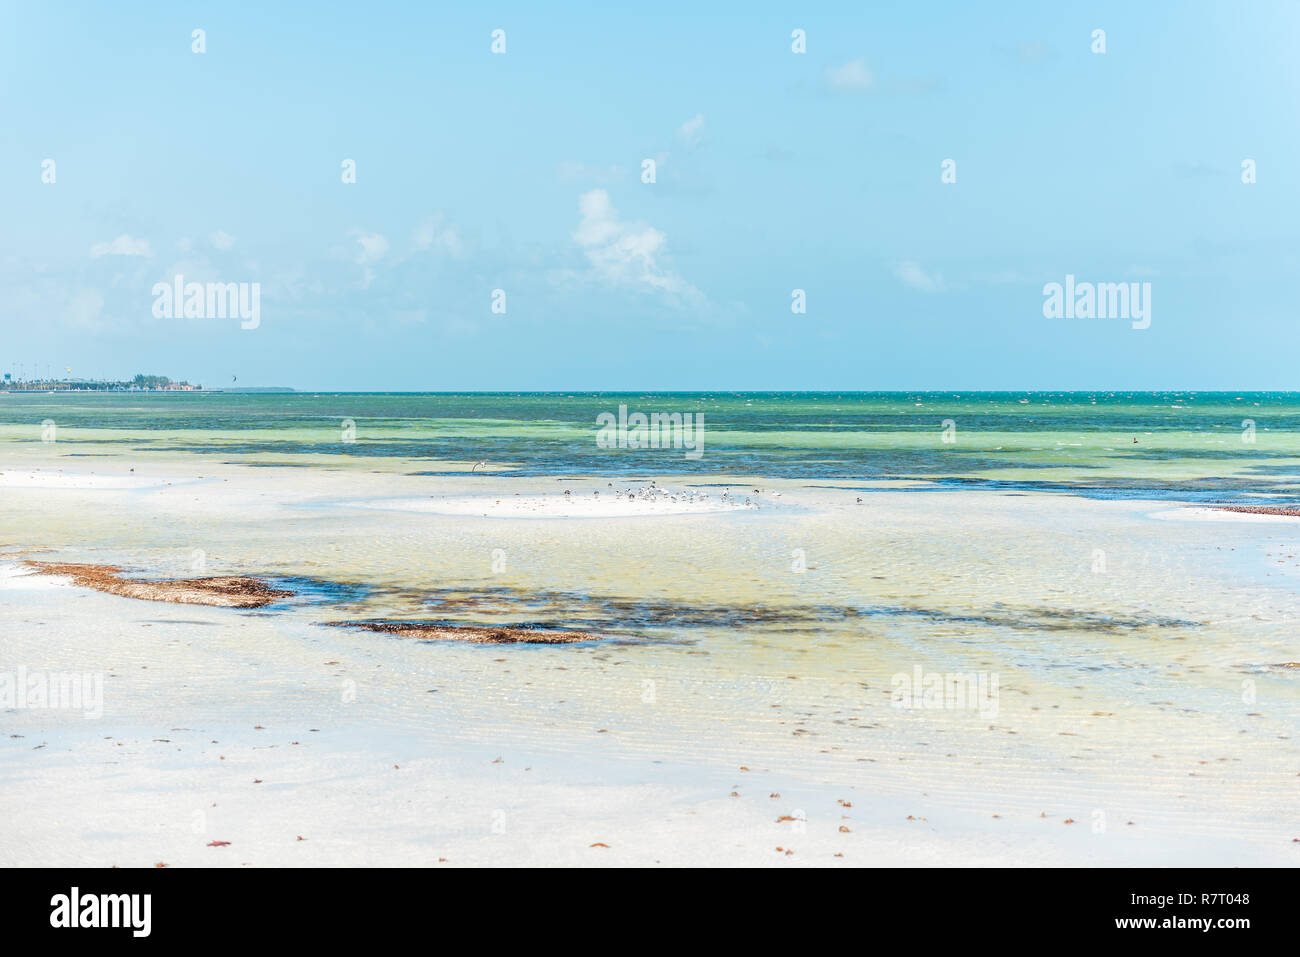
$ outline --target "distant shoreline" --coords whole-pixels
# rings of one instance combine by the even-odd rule
[[[1181,401],[1222,397],[1244,400],[1245,396],[1277,398],[1300,396],[1300,390],[1151,389],[1147,390],[1095,389],[1048,390],[1044,389],[906,390],[821,389],[817,390],[783,389],[738,389],[726,388],[685,390],[681,389],[652,390],[580,388],[556,389],[480,389],[458,390],[295,388],[291,387],[249,387],[170,389],[82,388],[48,389],[0,387],[0,394],[112,393],[117,394],[189,392],[215,394],[384,395],[414,396],[427,395],[460,396],[621,396],[690,397],[694,396],[801,397],[900,397],[961,400],[998,397],[1041,398],[1048,400],[1101,396],[1118,399],[1134,399],[1154,397],[1174,397]]]
[[[222,389],[194,388],[168,389],[164,388],[143,389],[115,388],[84,388],[78,389],[70,388],[48,389],[0,389],[0,394],[30,395],[55,395],[68,393],[81,394],[129,394],[162,393],[174,394],[178,393],[199,394],[296,394],[298,390],[286,387],[250,387]]]

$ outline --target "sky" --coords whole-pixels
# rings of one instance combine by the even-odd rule
[[[264,3],[0,3],[0,371],[119,378],[147,372],[205,384],[349,391],[1099,389],[1292,389],[1299,380],[1296,279],[1300,276],[1300,3],[718,3],[656,3],[622,11],[591,4]],[[1136,283],[1149,295],[1149,327],[1118,317],[1045,317],[1045,285],[1075,282]],[[256,328],[231,317],[158,315],[157,284],[246,282],[260,302]]]

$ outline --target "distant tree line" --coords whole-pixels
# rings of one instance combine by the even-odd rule
[[[168,377],[164,376],[137,374],[131,381],[132,385],[143,388],[163,388],[171,384],[172,380]]]
[[[128,381],[89,380],[83,379],[29,379],[15,382],[12,374],[5,374],[0,381],[0,388],[19,391],[125,391],[131,389],[165,389],[169,387],[191,389],[200,387],[193,387],[186,381],[175,382],[166,376],[138,374]]]

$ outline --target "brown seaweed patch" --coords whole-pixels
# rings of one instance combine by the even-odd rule
[[[148,580],[125,578],[122,568],[108,565],[26,561],[25,565],[34,569],[36,573],[70,578],[77,585],[110,594],[137,599],[183,604],[193,604],[240,608],[260,608],[278,599],[293,596],[292,592],[272,588],[257,578],[234,576],[171,580]]]
[[[1295,517],[1300,517],[1300,508],[1289,506],[1237,505],[1239,506],[1216,506],[1217,510],[1250,514],[1271,515]]]
[[[432,623],[395,621],[375,621],[357,622],[339,621],[325,623],[334,627],[349,627],[429,641],[456,641],[481,644],[504,644],[517,643],[540,644],[564,644],[602,640],[603,636],[590,632],[562,630],[550,630],[512,626],[467,626]]]

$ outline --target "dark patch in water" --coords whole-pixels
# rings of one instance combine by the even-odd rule
[[[1120,618],[1098,613],[1073,610],[1066,611],[1048,608],[1008,609],[1003,613],[953,615],[947,613],[916,608],[901,609],[899,613],[947,623],[975,623],[994,627],[1021,628],[1043,631],[1069,631],[1080,630],[1118,633],[1149,627],[1160,628],[1181,628],[1200,627],[1202,623],[1179,619],[1156,617],[1146,618],[1134,617]]]
[[[485,625],[454,621],[415,621],[382,619],[384,620],[326,622],[325,626],[360,629],[398,637],[429,641],[446,641],[493,645],[511,644],[529,646],[571,644],[589,644],[602,641],[605,636],[596,634],[527,623]]]
[[[952,612],[900,605],[831,605],[695,604],[551,591],[535,591],[499,586],[479,591],[451,588],[421,592],[402,589],[383,590],[385,595],[442,612],[491,616],[527,616],[533,625],[610,632],[640,633],[664,629],[733,628],[815,632],[827,623],[876,618],[911,618],[946,624],[965,624],[1039,632],[1085,631],[1118,634],[1146,628],[1199,628],[1199,622],[1164,617],[1116,616],[1087,611],[1046,607],[1012,608],[996,605],[988,611]]]
[[[885,489],[892,492],[974,489],[1007,491],[1064,493],[1096,500],[1147,500],[1185,502],[1201,504],[1251,504],[1251,500],[1242,498],[1245,493],[1273,495],[1275,504],[1300,504],[1300,491],[1273,483],[1240,478],[1206,478],[1181,481],[1167,481],[1123,479],[1099,479],[1088,482],[1043,482],[996,480],[967,477],[928,478],[921,476],[907,476],[910,480],[929,483],[921,488]],[[822,486],[830,488],[842,488],[846,491],[881,491],[881,489],[854,489],[838,486]]]
[[[315,465],[308,463],[278,463],[256,462],[227,461],[222,463],[228,465],[238,465],[251,468],[315,468]],[[199,451],[194,449],[188,449],[184,451]]]
[[[380,590],[374,586],[353,582],[342,582],[321,578],[302,576],[264,576],[264,580],[276,587],[294,592],[293,596],[274,603],[278,605],[316,605],[325,604],[358,605]]]
[[[472,473],[461,470],[448,470],[444,471],[421,471],[402,473],[412,477],[463,477],[473,474],[489,476],[496,478],[508,478],[512,477],[513,473],[509,471],[503,472],[492,472],[486,471],[478,473]]]

